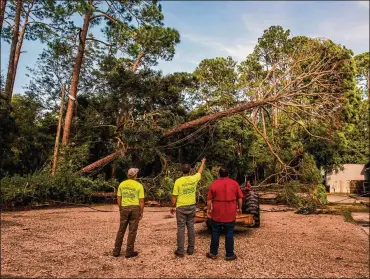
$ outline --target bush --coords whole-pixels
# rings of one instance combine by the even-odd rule
[[[118,186],[116,182],[108,181],[104,181],[100,179],[94,180],[85,177],[81,177],[72,173],[57,173],[53,178],[49,173],[42,172],[22,177],[18,175],[3,178],[0,182],[0,192],[1,196],[0,203],[1,207],[9,207],[22,206],[34,203],[41,203],[50,200],[55,200],[63,202],[80,203],[90,202],[92,193],[97,191],[112,192],[113,187]]]
[[[317,204],[324,205],[328,203],[326,192],[326,189],[324,185],[323,184],[319,184],[315,187],[314,192],[314,199],[319,203]]]
[[[281,191],[277,197],[277,201],[279,202],[283,202],[290,206],[295,207],[299,207],[300,205],[300,200],[297,194],[300,184],[298,181],[291,181],[285,185],[284,186],[283,190]]]
[[[297,181],[291,181],[285,185],[283,190],[279,194],[277,198],[279,202],[283,202],[297,209],[296,213],[303,214],[311,214],[316,212],[317,208],[327,204],[327,200],[325,186],[321,184],[316,185],[305,185],[301,184]]]
[[[318,169],[313,156],[309,154],[305,153],[302,160],[300,170],[301,173],[300,180],[302,183],[313,184],[317,184],[322,182],[322,177],[319,169]]]

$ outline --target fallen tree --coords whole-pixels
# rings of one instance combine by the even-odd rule
[[[344,95],[352,89],[352,84],[346,81],[351,80],[350,70],[352,66],[348,51],[329,41],[323,41],[315,39],[304,39],[302,45],[291,52],[263,73],[264,77],[253,83],[246,83],[240,90],[244,91],[247,97],[247,101],[241,105],[205,116],[182,124],[166,131],[160,136],[164,138],[181,132],[187,129],[247,111],[251,111],[250,115],[245,115],[256,131],[262,136],[271,150],[266,133],[257,128],[257,124],[264,123],[265,114],[276,108],[290,116],[290,118],[300,125],[311,135],[304,122],[314,118],[328,123],[337,117],[341,109]],[[81,169],[82,174],[91,172],[107,164],[126,153],[121,149]],[[286,164],[278,159],[285,169]],[[273,83],[269,80],[274,75]]]
[[[263,101],[250,102],[230,109],[212,114],[184,123],[179,126],[172,129],[168,130],[162,134],[163,138],[183,131],[189,128],[197,126],[212,121],[236,114],[255,107],[261,106],[269,102],[275,102],[274,98],[270,98]],[[96,169],[109,163],[119,157],[124,155],[123,149],[109,155],[81,169],[81,173],[89,173]]]

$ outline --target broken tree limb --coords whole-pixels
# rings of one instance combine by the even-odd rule
[[[254,101],[243,104],[232,108],[199,118],[185,123],[179,126],[172,129],[168,130],[162,134],[162,137],[167,137],[174,134],[181,132],[187,129],[215,120],[230,116],[252,108],[265,105],[270,102],[276,102],[280,97],[275,97],[273,98],[267,98],[263,100],[259,101]],[[81,173],[85,174],[91,172],[97,168],[104,166],[114,160],[120,156],[120,154],[124,155],[125,152],[117,151],[81,169]]]
[[[123,150],[121,150],[116,152],[115,152],[85,167],[81,169],[80,173],[84,174],[89,173],[93,171],[97,168],[104,166],[111,162],[120,156],[122,156],[124,155]]]
[[[293,52],[289,57],[278,62],[279,66],[278,77],[275,73],[274,83],[269,83],[253,84],[240,89],[249,92],[264,93],[255,95],[252,101],[187,122],[166,131],[162,134],[162,138],[167,137],[193,127],[226,117],[234,115],[250,109],[259,108],[272,110],[276,108],[289,114],[298,115],[300,120],[304,115],[308,120],[313,117],[324,121],[328,121],[341,111],[343,93],[349,89],[343,77],[347,76],[347,65],[349,54],[343,50],[343,56],[331,56],[327,54],[328,48],[327,43],[315,40],[311,40],[302,47]],[[120,153],[115,152],[100,160],[89,165],[81,170],[82,173],[87,173],[97,168],[102,167],[118,157]],[[279,90],[274,92],[277,82]],[[284,163],[285,169],[288,169]],[[262,131],[265,136],[267,134]],[[270,72],[266,74],[269,76]]]
[[[266,98],[266,99],[259,101],[254,101],[250,102],[222,111],[206,116],[187,122],[179,126],[169,130],[163,133],[162,137],[166,137],[180,132],[192,127],[225,117],[230,116],[249,109],[267,104],[269,102],[273,102],[277,100],[279,98]]]

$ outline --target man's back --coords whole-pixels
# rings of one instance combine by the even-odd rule
[[[126,206],[139,205],[139,200],[140,198],[144,198],[144,192],[143,185],[140,183],[132,179],[128,179],[120,183],[117,194],[122,197],[122,201],[121,204],[122,206]]]
[[[175,182],[173,194],[177,196],[177,200],[176,207],[183,206],[192,205],[196,203],[196,187],[201,177],[200,173],[196,173],[195,175],[189,176],[184,176],[176,180]]]
[[[208,200],[212,200],[212,219],[218,222],[233,222],[236,218],[236,214],[237,200],[242,197],[242,193],[238,184],[235,180],[226,177],[224,178],[220,178],[216,180],[210,185],[210,189],[208,195]]]

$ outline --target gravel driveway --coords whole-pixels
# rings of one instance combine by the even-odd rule
[[[3,213],[1,217],[1,276],[77,278],[103,278],[144,277],[148,278],[163,277],[240,277],[318,278],[369,278],[369,238],[358,225],[344,222],[343,216],[323,215],[299,215],[292,212],[261,212],[261,227],[257,229],[238,228],[235,235],[235,250],[239,257],[237,261],[227,262],[223,260],[224,250],[224,238],[221,238],[219,259],[213,260],[206,258],[205,254],[208,250],[210,238],[203,223],[196,224],[196,251],[194,255],[176,259],[173,253],[176,241],[176,220],[168,212],[168,208],[146,208],[146,213],[140,224],[136,247],[140,254],[138,258],[127,259],[123,257],[113,258],[111,254],[119,218],[118,212],[97,212],[87,208],[54,209]],[[114,205],[98,206],[98,208],[109,210],[118,210]],[[263,205],[264,210],[272,206]]]

